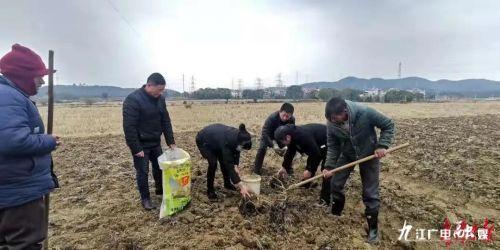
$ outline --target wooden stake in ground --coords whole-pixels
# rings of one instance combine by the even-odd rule
[[[49,53],[49,64],[48,87],[48,107],[47,130],[47,134],[52,134],[53,130],[53,126],[54,104],[54,92],[53,88],[54,88],[53,82],[54,66],[54,51],[50,50]],[[48,228],[49,222],[49,214],[50,196],[50,192],[44,196],[45,206],[45,220]],[[44,250],[48,250],[49,242],[49,238],[48,233],[43,245]]]
[[[362,163],[373,159],[377,157],[374,154],[358,160],[347,164],[329,171],[330,173],[335,174],[335,173],[354,166],[361,163]],[[321,174],[311,178],[298,183],[292,185],[287,188],[287,190],[290,190],[311,182],[318,179],[322,178],[324,176]],[[405,147],[409,146],[409,142],[401,145],[385,150],[387,154]]]

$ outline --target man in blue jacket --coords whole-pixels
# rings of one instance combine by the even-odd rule
[[[0,129],[0,249],[41,249],[43,240],[46,238],[48,226],[44,218],[45,206],[43,196],[52,191],[55,185],[51,175],[51,153],[60,143],[58,136],[44,134],[44,125],[36,106],[29,98],[37,93],[38,88],[44,84],[43,77],[49,73],[40,57],[28,48],[16,44],[12,46],[12,51],[3,56],[0,60]]]

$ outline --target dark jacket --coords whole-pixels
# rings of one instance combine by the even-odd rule
[[[373,154],[377,148],[383,148],[387,149],[391,144],[395,131],[394,123],[391,119],[380,113],[374,109],[355,102],[346,101],[347,105],[350,132],[345,134],[344,130],[335,123],[327,121],[327,145],[328,149],[326,163],[326,169],[335,169],[338,158],[342,154],[349,159],[354,160],[360,159]],[[377,141],[377,136],[375,131],[375,127],[380,129],[380,137]]]
[[[199,131],[196,137],[196,141],[197,145],[200,150],[209,150],[219,157],[222,157],[223,166],[228,171],[231,181],[235,184],[239,183],[240,179],[234,168],[235,165],[239,165],[240,155],[240,151],[236,150],[238,146],[237,138],[240,130],[239,129],[221,124],[211,124]]]
[[[126,142],[133,154],[139,153],[144,148],[152,148],[160,145],[162,132],[165,137],[166,142],[168,145],[175,144],[170,117],[166,107],[165,97],[163,95],[156,99],[148,94],[143,87],[133,92],[127,96],[123,104],[123,126]]]
[[[44,127],[43,122],[36,107],[26,94],[19,89],[11,82],[3,76],[0,76],[0,209],[16,206],[38,199],[53,190],[55,185],[51,176],[50,168],[51,164],[51,152],[56,148],[56,142],[54,138],[48,135],[44,134]]]
[[[319,165],[326,155],[327,127],[323,124],[313,124],[315,123],[298,126],[294,126],[291,133],[292,138],[290,143],[287,148],[282,166],[290,173],[292,168],[292,163],[296,152],[303,153],[308,156],[307,161],[306,170],[307,170],[314,174],[316,172]]]
[[[279,116],[279,111],[277,111],[269,115],[269,116],[266,120],[262,129],[262,136],[261,140],[265,140],[264,141],[268,147],[272,147],[273,143],[272,142],[274,139],[274,133],[276,129],[280,126],[282,126],[288,124],[295,124],[295,119],[293,116],[286,122],[282,122]]]

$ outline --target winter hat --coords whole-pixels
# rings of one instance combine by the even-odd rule
[[[11,81],[26,94],[30,96],[36,95],[37,91],[34,78],[49,74],[49,69],[47,69],[40,56],[28,48],[18,44],[14,44],[11,51],[5,55],[0,60],[0,72]]]

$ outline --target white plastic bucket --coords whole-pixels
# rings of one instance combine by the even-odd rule
[[[248,176],[243,176],[242,180],[245,185],[246,185],[250,192],[256,194],[256,195],[260,195],[261,177],[262,176],[256,175],[246,175]]]

